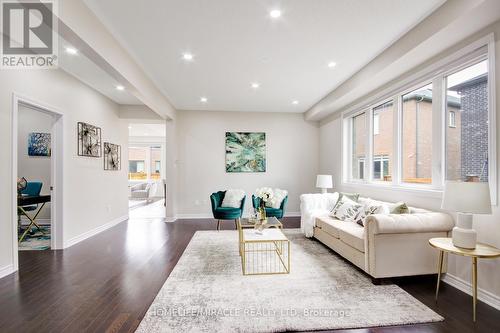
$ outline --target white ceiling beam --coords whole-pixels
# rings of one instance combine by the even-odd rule
[[[165,119],[175,119],[176,110],[170,102],[160,91],[129,54],[111,34],[82,0],[65,0],[59,2],[59,32],[63,38],[70,42],[97,65],[106,72],[148,107]]]
[[[489,0],[455,0],[446,2],[435,11],[389,47],[382,52],[370,62],[324,97],[308,110],[304,115],[305,119],[314,121],[321,120],[333,113],[340,111],[358,98],[370,92],[366,90],[366,86],[374,87],[383,85],[385,82],[376,80],[382,78],[380,74],[387,70],[387,68],[399,61],[451,24],[464,15],[469,15],[470,20],[478,19],[472,15],[474,9]],[[428,50],[429,57],[433,56],[433,50]],[[365,91],[355,93],[361,89],[359,88],[365,86]],[[421,58],[422,62],[426,60]],[[485,21],[485,25],[489,24]]]

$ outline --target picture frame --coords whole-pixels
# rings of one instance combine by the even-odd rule
[[[259,173],[266,172],[267,165],[266,154],[266,132],[226,132],[225,137],[225,148],[226,152],[225,159],[225,167],[227,173],[242,173],[246,172],[251,173]]]
[[[121,170],[121,146],[119,145],[107,142],[104,142],[104,149],[103,147],[104,153],[104,170],[108,170],[115,171]]]
[[[78,122],[77,127],[78,143],[78,147],[77,152],[78,156],[93,157],[102,157],[101,132],[101,128],[87,123],[82,122]]]

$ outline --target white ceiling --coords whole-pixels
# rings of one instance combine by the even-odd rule
[[[129,123],[129,136],[136,137],[162,137],[166,136],[166,128],[165,124],[151,124],[133,123]]]
[[[109,98],[118,104],[133,105],[142,105],[143,103],[130,93],[125,90],[121,91],[117,90],[116,86],[121,84],[115,81],[111,76],[79,51],[77,54],[70,54],[66,53],[65,48],[74,47],[60,36],[58,44],[59,45],[58,62],[60,68],[81,81]]]
[[[375,57],[387,47],[442,4],[446,0],[421,0],[413,2],[396,0],[288,0],[284,1],[244,0],[143,0],[84,0],[87,4],[144,69],[177,109],[239,111],[304,112]],[[269,10],[277,8],[282,11],[282,17],[276,20],[269,18]],[[182,59],[183,51],[194,54],[194,60],[188,64]],[[256,91],[250,87],[251,82],[259,82],[261,86]],[[337,66],[331,70],[327,65],[331,61],[337,62]],[[208,98],[208,103],[200,103],[201,96]],[[292,100],[299,100],[299,105],[292,105]]]

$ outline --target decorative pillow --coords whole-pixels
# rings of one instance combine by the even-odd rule
[[[379,214],[386,215],[390,214],[390,210],[387,204],[384,203],[379,201],[373,200],[368,198],[366,199],[360,200],[361,203],[362,200],[363,206],[363,210],[358,215],[355,222],[362,226],[364,226],[365,222],[367,216],[374,214]]]
[[[408,207],[406,203],[402,202],[397,202],[394,207],[390,213],[393,214],[409,214],[410,212]]]
[[[358,202],[359,200],[359,198],[360,194],[358,193],[351,193],[341,192],[340,194],[341,196],[345,196],[347,197],[353,201]]]
[[[334,208],[330,214],[330,216],[346,222],[355,222],[358,215],[363,209],[363,205],[357,203],[350,199],[346,196],[342,196],[337,202]]]
[[[280,208],[282,202],[288,194],[289,193],[285,190],[278,189],[274,189],[273,193],[274,193],[273,197],[267,202],[266,203],[266,207],[275,208],[277,209]]]
[[[226,191],[221,207],[240,208],[242,199],[245,197],[245,192],[242,190],[237,190],[231,189]]]

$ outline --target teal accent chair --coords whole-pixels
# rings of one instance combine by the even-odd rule
[[[43,184],[42,182],[27,182],[26,184],[26,188],[21,191],[21,195],[26,196],[32,197],[33,196],[38,196],[40,195]],[[38,204],[35,205],[23,206],[24,211],[34,211],[38,208]],[[22,211],[18,209],[18,225],[20,228],[21,224],[21,215],[23,215]]]
[[[221,207],[226,191],[217,191],[219,192],[212,193],[210,197],[213,215],[216,220],[217,218],[217,230],[220,230],[220,220],[234,220],[237,229],[237,220],[242,217],[246,196],[244,196],[241,202],[240,208],[225,207]]]
[[[286,196],[281,203],[280,208],[277,208],[265,207],[267,217],[275,217],[279,219],[283,218],[285,212],[285,208],[288,200],[288,196]],[[252,195],[252,201],[254,209],[258,208],[259,207],[261,202],[261,198],[257,197],[254,195]]]

